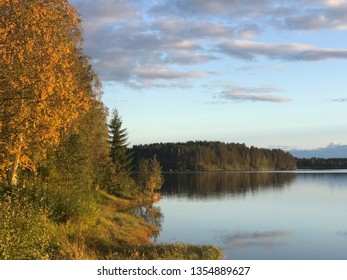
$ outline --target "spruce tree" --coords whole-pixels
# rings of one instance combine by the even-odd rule
[[[111,158],[113,162],[116,166],[118,171],[126,172],[126,174],[130,174],[131,171],[132,157],[131,153],[128,152],[128,133],[126,128],[122,128],[122,122],[121,118],[118,113],[117,109],[113,109],[112,115],[109,127],[109,131],[110,137],[109,141],[111,149],[110,154]]]

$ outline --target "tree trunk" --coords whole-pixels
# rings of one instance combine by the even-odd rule
[[[13,165],[13,167],[10,173],[10,183],[12,186],[16,186],[18,183],[18,172],[17,172],[19,167],[21,152],[23,140],[23,138],[21,135],[17,138],[19,138],[19,145],[17,153],[16,153]]]

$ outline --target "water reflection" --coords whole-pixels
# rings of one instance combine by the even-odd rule
[[[331,188],[347,188],[346,173],[347,172],[341,172],[346,170],[334,171],[330,170],[330,172],[317,172],[303,173],[297,174],[301,181],[302,180],[310,181],[312,184],[319,185],[329,186]]]
[[[161,231],[156,242],[185,242],[199,244],[213,244],[222,248],[226,259],[347,259],[347,231],[346,227],[347,215],[347,170],[337,172],[328,171],[270,172],[190,173],[170,173],[165,175],[165,184],[163,190],[164,198],[157,203],[165,215],[165,219],[161,221]]]
[[[142,218],[149,224],[153,226],[157,227],[158,230],[153,233],[151,237],[155,242],[159,235],[162,227],[163,219],[164,221],[164,216],[162,212],[160,207],[155,206],[152,204],[149,205],[139,206],[131,209],[130,211],[132,214]]]
[[[241,233],[228,235],[222,237],[222,241],[226,246],[229,245],[233,247],[263,247],[270,248],[277,247],[283,244],[283,239],[291,237],[295,234],[291,231],[269,231],[267,232],[263,232]]]
[[[208,199],[212,199],[225,197],[227,195],[244,195],[249,192],[256,192],[263,189],[282,189],[288,185],[294,179],[296,175],[295,173],[269,172],[247,172],[218,173],[183,173],[165,174],[165,183],[162,189],[162,194],[169,196],[183,196],[191,198]]]

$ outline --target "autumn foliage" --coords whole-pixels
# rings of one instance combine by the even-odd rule
[[[33,1],[15,0],[1,0],[0,9],[0,137],[0,180],[6,180],[11,184],[16,184],[18,170],[36,170],[38,162],[45,158],[47,150],[57,145],[73,121],[89,109],[91,95],[84,88],[90,87],[89,66],[81,51],[81,30],[76,10],[69,5],[68,1],[62,0],[37,0]]]
[[[114,209],[105,212],[99,211],[107,206],[110,198],[113,202],[117,199],[106,193],[117,194],[134,199],[137,194],[142,202],[145,197],[126,168],[132,159],[125,157],[126,148],[121,137],[116,137],[126,130],[115,124],[111,132],[115,141],[109,143],[110,138],[107,121],[108,110],[101,101],[101,84],[91,65],[82,50],[82,30],[77,11],[65,0],[0,0],[0,259],[75,259],[96,258],[108,256],[120,237],[114,238],[120,227],[126,234],[120,240],[126,239],[129,235],[129,230],[115,224]],[[128,216],[123,220],[127,223],[135,220],[137,225],[145,234],[147,243],[151,229],[141,219]],[[97,235],[101,242],[94,242]],[[104,232],[111,233],[103,237]]]

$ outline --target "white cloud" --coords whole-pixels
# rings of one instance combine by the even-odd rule
[[[187,72],[175,71],[165,68],[161,67],[142,66],[141,67],[137,67],[133,69],[133,73],[139,77],[139,78],[147,80],[160,79],[178,79],[197,78],[204,78],[205,76],[204,74],[196,72]]]
[[[248,0],[241,1],[233,0],[218,0],[214,1],[206,0],[168,0],[162,2],[153,8],[153,13],[160,15],[169,15],[174,14],[185,19],[190,18],[194,18],[197,16],[209,18],[211,21],[217,18],[222,18],[226,21],[234,22],[237,25],[251,22],[267,24],[276,29],[302,30],[309,31],[317,31],[323,29],[347,29],[347,10],[346,0],[304,0],[288,1],[260,0],[256,1]]]
[[[347,2],[344,0],[325,0],[325,3],[329,6],[330,6],[336,7],[344,4]]]
[[[162,1],[159,5],[153,8],[153,11],[162,14],[173,13],[180,14],[186,16],[194,16],[198,15],[203,16],[213,16],[211,15],[225,16],[236,15],[240,17],[240,15],[254,16],[263,14],[268,10],[270,5],[272,1],[268,0],[259,0],[255,1],[251,0],[245,0],[241,1],[237,0],[213,0],[215,1],[207,0],[165,0],[167,1]]]
[[[273,103],[282,102],[289,102],[292,100],[288,98],[278,97],[271,94],[272,93],[280,92],[281,90],[277,88],[272,86],[252,87],[246,87],[235,85],[230,87],[226,90],[222,92],[219,97],[226,100],[230,100],[238,102],[247,101],[258,102],[275,102]]]
[[[247,41],[238,41],[237,38],[246,39],[253,38],[265,32],[267,28],[299,30],[340,29],[347,28],[347,6],[340,1],[325,1],[298,0],[300,8],[288,1],[261,0],[257,1],[249,0],[240,1],[236,0],[189,0],[146,1],[142,0],[71,0],[72,4],[78,8],[83,20],[83,27],[85,31],[85,53],[91,57],[97,72],[103,81],[115,81],[130,85],[136,84],[146,86],[156,84],[155,80],[167,80],[171,84],[174,79],[180,84],[179,80],[199,79],[211,71],[207,68],[201,68],[200,73],[190,72],[186,70],[177,71],[178,67],[184,67],[197,64],[202,65],[220,59],[220,55],[224,54],[241,59],[251,60],[261,56],[271,59],[276,59],[288,61],[314,61],[328,59],[347,59],[347,50],[339,50],[299,44],[276,44]],[[150,69],[146,75],[138,70],[143,68]],[[150,76],[153,81],[149,83],[145,76]],[[159,71],[152,71],[165,68],[165,72]]]
[[[233,28],[227,25],[223,24],[210,22],[202,20],[200,21],[185,19],[178,17],[165,17],[156,19],[151,26],[155,29],[159,31],[163,34],[169,34],[172,36],[183,38],[195,38],[201,40],[205,38],[222,39],[230,39],[234,36],[234,32]]]
[[[169,63],[173,63],[183,65],[190,64],[205,63],[217,59],[217,57],[213,55],[196,52],[192,53],[188,51],[170,51],[169,53],[165,53],[162,58],[165,62]]]
[[[277,59],[291,61],[314,61],[330,59],[347,59],[347,50],[339,50],[335,49],[321,48],[309,45],[299,44],[279,44],[267,43],[248,41],[235,41],[230,41],[232,42],[223,43],[219,45],[219,51],[221,52],[237,58],[242,59],[250,60],[256,58],[256,56],[264,56],[270,59]]]
[[[255,25],[250,25],[242,27],[238,30],[238,37],[246,39],[249,39],[254,37],[260,34],[261,32],[261,31],[260,27],[254,24]]]
[[[290,99],[286,98],[275,97],[271,95],[254,95],[250,94],[234,93],[223,93],[222,97],[226,99],[228,99],[236,101],[251,101],[255,102],[259,101],[264,102],[287,102],[291,101]]]
[[[332,101],[337,102],[347,102],[347,98],[339,98],[335,99],[330,100]]]
[[[134,18],[139,16],[138,12],[134,7],[130,5],[131,1],[121,0],[114,1],[114,0],[74,0],[70,0],[71,4],[78,8],[79,12],[82,17],[83,22],[86,32],[94,32],[106,26],[111,27],[111,26],[120,22],[128,20],[130,18]]]

